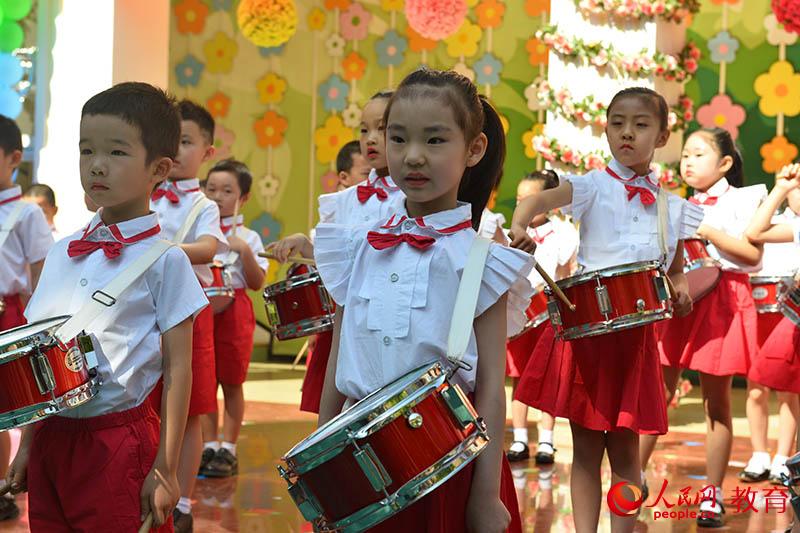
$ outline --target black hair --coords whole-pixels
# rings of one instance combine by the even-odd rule
[[[0,147],[5,153],[7,155],[17,150],[22,151],[23,149],[20,130],[15,121],[8,117],[0,114]]]
[[[253,180],[251,172],[247,166],[243,162],[233,159],[226,159],[216,163],[208,172],[206,182],[208,178],[213,172],[228,172],[234,175],[236,178],[241,191],[241,197],[249,193],[251,189]]]
[[[442,71],[424,67],[409,74],[400,84],[388,104],[384,116],[384,121],[388,126],[388,120],[393,103],[399,99],[423,97],[439,98],[452,108],[454,118],[468,143],[473,141],[482,131],[488,139],[487,149],[483,157],[475,166],[465,168],[458,190],[458,200],[471,203],[472,213],[472,227],[477,230],[484,209],[493,190],[501,177],[506,153],[505,133],[499,116],[489,101],[484,97],[478,94],[476,86],[466,77],[453,71]]]
[[[732,166],[727,172],[725,176],[730,185],[741,188],[744,184],[744,175],[743,158],[732,137],[728,131],[721,128],[715,127],[713,128],[702,128],[693,133],[700,133],[713,144],[720,157],[730,156],[732,159]]]
[[[388,89],[386,90],[382,90],[377,92],[370,97],[370,101],[378,99],[389,99],[393,96],[394,92],[393,90]]]
[[[55,208],[56,204],[55,194],[52,188],[47,185],[43,184],[33,184],[26,190],[25,195],[27,197],[40,197],[45,199],[49,205]]]
[[[653,106],[653,110],[658,118],[660,126],[662,131],[668,129],[668,121],[669,107],[664,97],[659,93],[650,88],[642,87],[630,87],[621,90],[614,95],[606,110],[606,117],[609,117],[613,106],[621,99],[631,97],[639,98],[647,102]]]
[[[190,121],[196,123],[209,145],[213,145],[214,141],[215,121],[211,114],[202,106],[188,99],[183,99],[178,104],[178,108],[180,115],[182,121]]]
[[[350,172],[354,164],[353,156],[361,153],[360,148],[360,143],[357,141],[350,141],[340,148],[336,160],[336,169],[337,173],[344,172]]]
[[[544,169],[531,172],[523,177],[521,181],[540,181],[542,184],[544,190],[552,189],[558,187],[559,183],[559,178],[556,172],[550,169]]]
[[[175,99],[164,91],[147,83],[137,82],[123,82],[93,96],[83,105],[81,117],[89,115],[108,115],[117,117],[138,129],[146,152],[146,163],[150,163],[159,157],[168,157],[174,159],[177,155],[180,138],[180,118],[175,103]]]

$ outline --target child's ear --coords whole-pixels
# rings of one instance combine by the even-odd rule
[[[153,174],[154,180],[157,184],[164,181],[169,177],[171,170],[173,166],[173,160],[168,157],[162,157],[153,162]]]
[[[472,167],[478,164],[484,156],[488,146],[488,138],[482,131],[470,144],[468,148],[466,167]]]
[[[659,135],[658,140],[657,138],[656,148],[660,148],[666,145],[666,144],[670,137],[670,132],[668,129],[664,129]]]
[[[249,199],[250,195],[249,191],[248,193],[241,195],[239,200],[239,204],[240,208],[245,204],[246,204]]]
[[[728,170],[729,172],[732,167],[734,161],[732,156],[726,155],[720,159],[720,165],[719,169],[722,174],[723,175],[727,174]]]
[[[16,168],[21,164],[23,155],[22,151],[18,150],[14,150],[11,154],[10,164],[12,168]]]
[[[345,171],[340,171],[338,174],[338,185],[344,187],[346,187],[350,177],[349,173]]]
[[[209,144],[206,148],[203,157],[202,161],[205,162],[212,158],[216,152],[216,148],[212,145],[214,144]]]

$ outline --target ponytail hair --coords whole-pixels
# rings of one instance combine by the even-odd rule
[[[730,156],[733,162],[731,167],[727,172],[725,176],[730,185],[741,188],[744,184],[744,175],[743,158],[732,137],[728,131],[718,127],[712,128],[703,128],[695,132],[702,134],[714,146],[720,157]]]
[[[388,124],[388,120],[393,103],[402,98],[437,98],[451,108],[456,122],[463,133],[467,143],[472,143],[482,132],[488,138],[487,149],[482,159],[475,166],[465,168],[458,190],[458,200],[471,203],[472,225],[476,231],[479,227],[482,214],[492,192],[498,185],[502,174],[506,151],[505,133],[499,115],[485,97],[479,96],[475,85],[467,78],[453,71],[441,71],[423,67],[409,74],[400,84],[387,105],[384,116],[384,123]]]

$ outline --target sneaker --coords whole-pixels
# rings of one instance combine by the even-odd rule
[[[18,517],[20,513],[19,509],[13,498],[5,497],[0,497],[0,520],[10,520]]]
[[[238,474],[238,461],[237,457],[225,448],[220,448],[202,472],[204,476],[217,478],[234,476]]]
[[[530,457],[528,444],[521,441],[514,441],[506,455],[509,462],[517,462],[526,460]]]
[[[538,464],[554,464],[554,454],[556,450],[551,443],[544,442],[540,442],[538,445],[537,452],[535,456],[535,462]]]
[[[720,528],[724,526],[723,516],[725,513],[724,505],[718,500],[713,508],[705,508],[701,503],[700,512],[696,520],[698,527],[707,528]]]
[[[191,514],[185,514],[176,508],[173,512],[173,528],[175,533],[193,533],[193,518]]]
[[[209,463],[213,460],[217,452],[213,449],[209,448],[204,448],[202,453],[200,466],[199,467],[198,475],[206,475],[204,471]]]

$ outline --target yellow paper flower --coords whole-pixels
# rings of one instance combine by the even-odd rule
[[[508,134],[510,128],[510,124],[508,118],[503,115],[498,115],[502,125],[505,135],[509,135]]]
[[[237,23],[243,35],[254,44],[260,47],[276,47],[285,43],[295,34],[297,27],[297,13],[294,0],[240,0],[237,10]]]
[[[287,86],[286,81],[282,78],[271,72],[270,72],[257,81],[256,85],[261,103],[268,104],[272,104],[279,103],[282,99]]]
[[[792,162],[798,156],[798,147],[790,143],[785,136],[776,136],[770,142],[763,145],[759,151],[763,159],[762,166],[765,172],[772,173],[776,173],[784,166]]]
[[[317,7],[314,7],[309,13],[307,17],[307,21],[309,29],[313,31],[318,31],[322,30],[325,26],[326,20],[326,15],[324,11]]]
[[[543,134],[544,126],[543,124],[535,124],[531,129],[525,132],[522,136],[522,143],[524,146],[524,150],[525,156],[531,159],[536,159],[537,153],[533,146],[533,138]]]
[[[325,124],[314,132],[314,141],[316,148],[316,159],[321,163],[325,164],[329,163],[335,159],[340,148],[355,137],[352,129],[346,127],[339,116],[333,115],[326,119]]]
[[[482,32],[479,26],[471,22],[467,19],[455,33],[444,40],[447,46],[447,54],[454,58],[474,56],[478,50],[478,44],[481,38]]]
[[[385,11],[399,11],[403,10],[404,6],[404,0],[381,0],[381,8]]]
[[[759,109],[765,116],[776,116],[779,112],[791,117],[800,114],[800,74],[796,73],[791,63],[787,61],[778,61],[771,66],[768,72],[757,77],[754,86],[755,92],[761,97],[759,101]]]
[[[479,1],[480,0],[466,0],[467,6],[470,7],[475,7]]]
[[[206,68],[209,73],[230,73],[233,66],[233,61],[238,49],[237,43],[223,32],[220,31],[215,34],[213,38],[205,43],[203,47],[204,55],[206,59]]]

